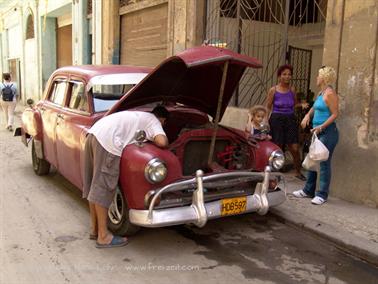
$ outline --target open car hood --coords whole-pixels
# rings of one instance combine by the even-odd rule
[[[247,67],[259,68],[263,66],[257,59],[236,53],[231,50],[207,46],[202,46],[189,49],[175,56],[170,57],[164,61],[158,66],[142,81],[109,110],[108,114],[124,110],[159,101],[165,102],[178,103],[195,108],[210,115],[214,118],[216,114],[220,91],[224,66],[225,61],[229,61],[228,71],[223,94],[220,116],[221,118],[229,102],[238,83]]]

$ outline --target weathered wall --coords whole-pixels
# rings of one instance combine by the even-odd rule
[[[102,59],[102,64],[120,64],[120,26],[119,5],[119,1],[102,1],[102,29],[103,33],[102,38],[102,52],[103,50]]]
[[[2,12],[1,17],[2,23],[0,31],[2,35],[1,40],[2,52],[2,72],[7,72],[11,73],[12,81],[16,82],[20,93],[22,94],[22,90],[20,88],[21,84],[21,71],[18,64],[21,58],[23,53],[22,42],[22,33],[21,10],[18,6],[9,6],[7,10]]]
[[[24,90],[25,88],[24,97],[26,99],[31,98],[36,101],[40,100],[39,99],[38,88],[38,68],[36,52],[37,52],[36,47],[36,39],[29,39],[24,41],[25,49],[25,61],[23,61],[28,63],[24,65],[26,77],[25,75],[24,80]]]
[[[347,200],[368,205],[374,207],[378,206],[378,189],[376,185],[378,181],[377,171],[378,167],[378,136],[377,132],[378,120],[378,76],[377,71],[378,19],[378,5],[376,0],[352,1],[340,1],[334,0],[328,2],[328,11],[325,42],[324,47],[323,64],[337,67],[338,75],[337,90],[340,97],[340,115],[337,122],[340,132],[340,139],[334,155],[333,166],[333,178],[331,186],[331,195]]]
[[[56,68],[57,57],[56,54],[56,18],[47,17],[45,21],[45,26],[41,35],[41,55],[42,75],[42,87],[44,90],[45,84],[46,86],[47,81],[52,73]]]
[[[204,39],[204,22],[205,4],[205,0],[183,0],[179,1],[169,0],[168,5],[168,28],[167,57],[171,56],[191,47],[200,45]]]

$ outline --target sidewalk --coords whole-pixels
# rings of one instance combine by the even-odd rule
[[[283,223],[287,223],[314,234],[333,243],[342,250],[377,266],[378,266],[378,209],[365,206],[344,201],[334,197],[329,197],[326,203],[320,206],[312,205],[310,198],[297,198],[292,195],[293,190],[303,189],[304,182],[299,180],[290,174],[286,174],[287,182],[287,201],[279,206],[270,209],[271,213],[279,218]]]

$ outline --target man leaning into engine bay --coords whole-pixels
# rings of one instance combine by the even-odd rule
[[[151,113],[139,111],[123,111],[111,114],[102,118],[94,124],[88,132],[84,153],[84,176],[83,197],[89,200],[91,230],[89,238],[96,241],[96,248],[105,248],[118,247],[126,245],[128,241],[126,237],[117,236],[112,234],[107,227],[107,212],[113,200],[118,182],[119,176],[121,155],[123,150],[126,146],[135,142],[134,136],[137,130],[144,130],[146,134],[146,139],[153,142],[157,146],[163,148],[168,146],[168,139],[162,127],[169,116],[168,110],[162,106],[158,106],[153,109]]]

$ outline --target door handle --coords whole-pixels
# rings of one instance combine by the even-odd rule
[[[62,114],[57,114],[58,119],[59,118],[64,119],[64,115]]]

